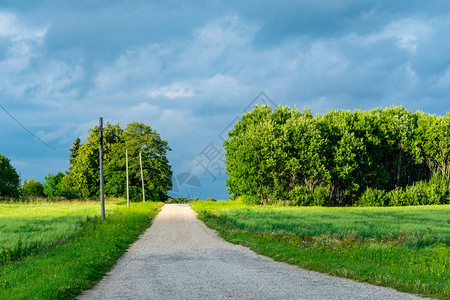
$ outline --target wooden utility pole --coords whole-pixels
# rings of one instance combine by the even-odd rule
[[[129,192],[129,179],[128,162],[128,151],[126,148],[126,182],[127,198],[127,205],[128,209],[130,207]]]
[[[145,195],[144,182],[143,171],[142,164],[142,160],[141,153],[139,153],[140,164],[141,176],[142,186],[143,202],[145,202]]]
[[[100,188],[101,208],[101,217],[103,221],[105,218],[105,209],[104,188],[103,167],[103,119],[104,118],[100,117],[99,122],[99,155],[100,175]]]

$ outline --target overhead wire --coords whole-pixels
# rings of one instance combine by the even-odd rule
[[[42,140],[32,132],[28,129],[20,122],[4,107],[0,104],[0,106],[13,120],[17,123],[26,131],[38,141],[45,145],[53,150],[66,155],[68,154],[68,152],[64,152],[54,147],[46,142]]]

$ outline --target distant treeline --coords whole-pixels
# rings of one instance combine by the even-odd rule
[[[402,107],[392,107],[367,111],[357,110],[353,112],[341,110],[332,110],[322,115],[313,116],[310,110],[306,109],[302,112],[283,106],[273,109],[268,106],[256,106],[252,111],[244,115],[229,133],[229,139],[224,142],[226,157],[227,187],[233,198],[241,197],[248,202],[264,204],[283,201],[304,205],[394,205],[439,203],[449,203],[450,149],[450,113],[443,116],[430,115],[419,111],[414,113]]]

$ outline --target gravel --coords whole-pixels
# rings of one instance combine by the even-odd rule
[[[247,248],[225,242],[212,230],[199,221],[191,208],[186,204],[166,204],[149,229],[130,248],[111,271],[93,288],[84,292],[77,299],[421,299],[417,296],[398,292],[392,289],[353,281],[303,269],[283,263],[258,255]]]

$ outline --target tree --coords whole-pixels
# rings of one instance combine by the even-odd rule
[[[426,115],[423,113],[417,113],[418,119],[418,125],[416,131],[416,141],[414,151],[420,161],[426,163],[426,164],[433,175],[440,175],[450,180],[450,112],[442,117],[438,117],[435,115]]]
[[[65,197],[72,198],[82,198],[99,197],[99,126],[95,126],[94,128],[89,130],[89,135],[85,143],[80,146],[77,151],[76,159],[66,175],[62,180],[61,187],[64,191]],[[109,123],[107,123],[104,129],[104,156],[105,160],[104,164],[106,165],[108,161],[108,156],[113,144],[118,142],[122,133],[122,131],[119,124],[113,126]]]
[[[0,196],[15,197],[19,195],[20,182],[20,178],[15,169],[11,164],[9,159],[0,153]]]
[[[141,199],[141,185],[139,161],[139,151],[142,154],[146,194],[146,198],[154,200],[163,201],[167,198],[167,193],[172,184],[172,172],[167,157],[167,151],[170,151],[167,141],[162,140],[158,134],[148,126],[142,123],[135,122],[128,124],[124,131],[119,124],[114,125],[107,123],[104,129],[104,163],[105,195],[121,197],[126,196],[125,176],[125,148],[129,151],[130,191],[131,199],[136,201]],[[99,126],[89,130],[89,135],[85,143],[81,144],[77,152],[76,159],[68,172],[61,181],[61,188],[64,192],[66,197],[72,198],[81,197],[86,198],[99,196]]]
[[[22,187],[21,192],[21,193],[23,197],[43,197],[45,196],[44,192],[44,188],[42,184],[34,179],[35,178],[31,178],[27,181],[25,179]]]
[[[121,152],[116,151],[116,155],[120,154],[120,158],[123,163],[122,171],[120,173],[122,177],[121,185],[124,189],[121,195],[125,195],[125,149],[128,149],[129,161],[130,187],[130,198],[136,200],[142,200],[140,188],[140,172],[139,153],[141,153],[146,194],[146,198],[156,201],[164,201],[168,198],[167,193],[172,187],[172,171],[167,158],[167,152],[171,150],[167,141],[161,139],[158,133],[149,126],[142,123],[134,122],[127,125],[123,133],[123,147]],[[119,161],[119,157],[115,161]],[[114,177],[119,178],[119,176]]]
[[[256,132],[257,128],[261,126],[271,126],[268,123],[272,112],[270,106],[256,106],[252,111],[243,115],[241,119],[228,134],[229,138],[223,144],[226,151],[226,172],[228,176],[226,183],[228,191],[232,195],[232,199],[241,196],[253,196],[264,197],[264,192],[259,189],[265,184],[260,180],[268,180],[258,175],[259,168],[262,160],[262,150],[264,146],[260,142],[260,138]],[[264,121],[265,125],[261,125]]]
[[[60,184],[64,176],[63,172],[59,172],[55,175],[52,173],[45,177],[45,181],[43,185],[43,190],[44,194],[48,197],[60,197],[64,196],[61,189]]]
[[[70,153],[70,159],[69,161],[71,166],[73,166],[76,162],[76,161],[78,154],[79,150],[81,147],[81,142],[80,138],[77,137],[73,144],[73,147],[68,150],[72,153]]]
[[[274,200],[297,200],[303,197],[327,196],[326,203],[337,205],[352,205],[367,188],[389,191],[398,187],[405,187],[417,181],[430,179],[431,174],[440,174],[450,179],[450,113],[443,117],[432,116],[419,113],[414,114],[402,107],[392,107],[367,111],[357,110],[353,112],[341,110],[332,110],[323,115],[313,116],[308,109],[301,113],[296,110],[281,106],[273,110],[268,106],[256,106],[251,112],[244,114],[242,118],[228,134],[229,138],[224,141],[226,156],[227,188],[234,198],[241,197],[258,200],[252,202],[268,203]]]

